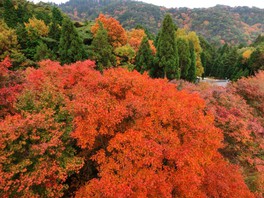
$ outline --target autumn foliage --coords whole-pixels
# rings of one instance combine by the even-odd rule
[[[253,197],[244,182],[238,167],[232,165],[225,161],[218,151],[222,146],[223,135],[221,130],[215,127],[214,116],[207,111],[206,104],[197,94],[190,94],[184,91],[177,91],[174,84],[168,84],[167,80],[149,78],[146,74],[142,75],[137,72],[131,72],[120,68],[105,70],[103,74],[94,70],[95,64],[90,60],[62,66],[56,62],[48,61],[39,62],[39,69],[28,68],[24,73],[23,89],[13,102],[16,111],[9,115],[5,115],[0,125],[0,193],[1,197],[60,197],[72,183],[68,183],[71,178],[81,173],[80,178],[89,178],[75,187],[76,191],[75,197],[220,197],[237,197],[248,198]],[[93,167],[94,172],[83,172],[88,164]]]
[[[264,192],[264,171],[263,150],[264,146],[263,135],[264,130],[263,117],[256,114],[256,111],[251,104],[262,104],[259,98],[263,96],[261,92],[262,75],[261,73],[254,77],[240,80],[237,82],[230,85],[226,88],[201,83],[197,86],[184,82],[176,82],[178,88],[186,90],[192,93],[198,93],[206,102],[206,107],[215,117],[215,126],[223,130],[224,138],[224,147],[219,150],[227,160],[228,159],[231,163],[236,164],[242,167],[244,178],[250,188],[257,194]],[[251,103],[242,97],[251,98]],[[251,92],[246,87],[251,87]],[[255,94],[259,94],[257,98]],[[245,92],[249,92],[246,95]]]
[[[24,24],[29,34],[37,33],[37,35],[42,36],[47,36],[49,31],[49,29],[43,20],[39,20],[34,17],[35,18],[29,19],[29,22]]]
[[[135,51],[136,52],[138,51],[141,43],[145,35],[146,36],[147,36],[144,30],[142,29],[134,29],[132,30],[127,32],[128,38],[128,43]],[[150,40],[148,41],[153,55],[157,54],[156,53],[156,49],[154,45],[152,40]]]
[[[22,84],[21,73],[18,71],[16,72],[9,70],[12,66],[10,58],[8,56],[1,62],[0,63],[0,121],[6,115],[14,112],[14,106],[13,104],[18,94],[21,90],[22,88]]]
[[[117,20],[111,17],[106,17],[105,15],[101,14],[100,14],[96,20],[96,24],[91,28],[92,34],[93,32],[94,36],[99,28],[99,22],[101,22],[102,23],[104,28],[107,30],[110,42],[114,48],[122,46],[126,44],[127,42],[127,37],[125,29],[122,26]]]
[[[137,73],[130,73],[121,69],[105,71],[103,78],[92,92],[88,91],[80,97],[76,97],[74,108],[77,114],[76,121],[76,129],[73,134],[81,148],[92,149],[96,147],[98,151],[91,157],[98,165],[98,178],[92,179],[76,193],[76,197],[195,197],[220,196],[225,193],[234,196],[252,197],[239,174],[237,169],[223,161],[217,151],[221,146],[222,134],[213,124],[213,118],[210,114],[204,115],[205,104],[198,96],[176,91],[173,85],[169,85],[163,80],[153,80],[146,76],[142,76]],[[206,181],[206,177],[217,179],[216,173],[220,170],[221,166],[234,175],[233,179],[225,178],[224,174],[221,179],[228,181],[227,186],[232,187],[232,193],[225,188],[221,187],[221,181],[214,187],[215,191],[211,193]],[[211,167],[217,167],[213,172]],[[98,77],[91,81],[94,83]]]
[[[243,78],[236,83],[234,85],[236,92],[245,99],[250,106],[254,108],[255,112],[254,111],[255,115],[260,115],[258,116],[264,117],[264,72],[262,71],[258,72],[255,76],[247,78]]]
[[[145,35],[146,37],[145,31],[142,29],[134,29],[132,30],[127,33],[128,35],[128,42],[131,47],[133,47],[133,49],[137,52],[140,46],[142,40]]]

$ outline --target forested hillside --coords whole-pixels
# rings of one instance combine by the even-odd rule
[[[9,55],[13,63],[14,68],[25,68],[33,65],[37,66],[37,62],[43,59],[59,60],[62,64],[71,63],[89,58],[96,61],[98,69],[102,70],[105,68],[121,66],[141,72],[147,72],[153,77],[164,77],[164,75],[173,75],[169,79],[179,78],[191,81],[195,80],[197,76],[207,76],[237,80],[242,76],[246,76],[254,74],[259,70],[263,70],[264,54],[263,36],[259,35],[253,42],[252,45],[243,45],[235,46],[230,43],[218,47],[209,42],[204,37],[199,36],[197,32],[191,31],[185,28],[178,28],[172,13],[171,15],[170,30],[166,29],[162,32],[163,26],[156,20],[152,21],[155,28],[159,27],[159,34],[155,35],[151,34],[144,26],[144,22],[131,29],[126,29],[113,17],[101,14],[97,16],[96,20],[83,23],[71,21],[68,17],[57,8],[48,4],[41,3],[35,4],[22,0],[18,1],[4,0],[1,5],[0,10],[2,14],[0,20],[1,25],[0,34],[1,35],[0,42],[0,59],[2,60]],[[175,57],[172,62],[176,68],[171,71],[165,71],[163,63],[158,61],[165,55],[169,57],[173,54]],[[96,5],[98,11],[105,6],[109,7],[118,5],[110,1],[92,1],[91,8]],[[173,46],[174,50],[169,52],[170,48],[166,49],[166,45],[162,44],[167,38]],[[144,3],[132,2],[128,2],[134,5],[141,4],[145,10]],[[192,77],[188,76],[189,71],[192,67],[194,72]],[[214,24],[214,28],[221,29],[221,23]],[[120,1],[124,7],[128,5],[126,1]],[[151,6],[155,9],[160,8],[156,6]],[[163,15],[164,9],[161,14],[157,19]],[[163,33],[168,31],[167,36]],[[139,13],[137,16],[143,17]],[[102,23],[102,28],[98,23]],[[141,12],[140,9],[135,11]]]
[[[173,15],[173,19],[179,27],[183,27],[189,30],[194,31],[203,36],[211,42],[218,43],[227,43],[238,44],[242,43],[247,44],[253,42],[260,33],[264,32],[264,10],[255,7],[251,8],[247,7],[237,7],[233,8],[231,7],[218,5],[214,7],[206,9],[195,9],[181,8],[169,9],[137,1],[127,0],[106,0],[102,1],[92,0],[70,0],[69,2],[60,5],[61,9],[68,14],[75,20],[93,20],[101,13],[109,15],[120,21],[124,28],[129,29],[136,27],[136,25],[140,24],[151,32],[156,34],[161,25],[164,15],[168,12]]]

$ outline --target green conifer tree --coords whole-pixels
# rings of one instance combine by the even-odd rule
[[[200,56],[201,58],[201,62],[204,68],[204,71],[203,76],[212,76],[214,68],[213,69],[213,64],[215,60],[216,56],[216,51],[215,47],[205,40],[205,38],[201,36],[199,36],[199,38],[200,44],[202,48],[202,52]]]
[[[67,64],[75,62],[79,60],[83,60],[88,57],[87,56],[86,51],[85,53],[84,45],[77,32],[73,24],[69,18],[65,18],[63,21],[62,28],[61,36],[59,46],[59,50],[60,60],[62,64]]]
[[[7,27],[15,28],[17,23],[17,14],[13,4],[11,0],[4,0],[3,5],[4,11],[3,15],[5,23],[9,26]]]
[[[148,39],[146,36],[142,39],[138,52],[136,53],[135,62],[136,67],[135,68],[138,72],[142,73],[151,69],[152,64],[153,60],[153,57],[148,40]]]
[[[60,40],[61,34],[61,29],[57,23],[56,22],[52,22],[49,27],[49,31],[48,35],[50,39],[51,38],[53,41],[53,45],[49,46],[56,55],[59,49],[59,45],[58,45]]]
[[[155,67],[154,76],[157,77],[164,77],[170,79],[177,79],[180,77],[179,62],[178,53],[175,35],[175,28],[176,28],[170,15],[168,13],[164,18],[163,22],[161,32],[159,36],[157,47],[157,58],[155,62]]]
[[[238,60],[239,56],[237,50],[239,50],[235,47],[233,47],[233,49],[232,47],[227,55],[227,57],[225,61],[225,71],[223,75],[222,74],[222,78],[229,79],[233,76],[236,69],[236,67],[240,67],[240,65],[238,65]]]
[[[264,70],[264,45],[260,45],[260,47],[259,45],[251,55],[249,61],[250,72],[252,72],[249,74],[254,74],[259,70]]]
[[[23,22],[28,22],[29,18],[32,18],[32,16],[31,12],[27,9],[26,4],[18,4],[18,7],[16,11],[17,15],[17,22],[21,24],[25,23]]]
[[[17,26],[16,30],[18,42],[21,48],[21,50],[28,59],[33,60],[36,53],[36,48],[38,45],[40,41],[40,38],[39,38],[32,34],[33,35],[29,35],[24,25],[21,24]]]
[[[92,56],[94,60],[96,60],[98,68],[98,70],[102,71],[104,68],[108,68],[115,65],[116,64],[116,60],[114,55],[113,52],[113,48],[110,43],[109,40],[107,31],[100,22],[99,26],[100,25],[98,30],[92,42],[91,48],[92,50]]]
[[[54,58],[54,56],[52,52],[45,43],[41,42],[37,47],[36,49],[36,53],[34,57],[35,61],[39,61],[47,59],[49,59],[53,60]]]
[[[62,25],[63,17],[60,10],[56,7],[54,6],[52,9],[52,22],[54,23],[58,23],[56,24]]]
[[[187,79],[188,71],[190,67],[191,61],[190,56],[190,52],[189,43],[187,39],[181,38],[177,38],[177,43],[179,58],[179,66],[181,70],[181,78],[183,79]]]
[[[192,42],[190,42],[190,56],[191,62],[190,67],[188,71],[187,79],[189,82],[193,82],[193,83],[195,82],[197,77],[196,72],[197,68],[196,70],[196,60],[194,46]]]

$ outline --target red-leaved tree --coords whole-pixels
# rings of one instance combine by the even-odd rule
[[[257,81],[254,77],[249,79],[244,79],[236,83],[230,84],[227,88],[205,84],[194,85],[183,81],[175,82],[178,88],[180,88],[192,93],[194,92],[199,94],[206,102],[206,107],[215,117],[214,125],[222,130],[224,134],[224,147],[220,149],[220,150],[224,157],[234,164],[236,164],[242,167],[244,178],[251,190],[258,194],[263,193],[264,182],[264,171],[263,167],[264,163],[262,158],[263,154],[264,142],[263,140],[264,126],[262,122],[263,118],[256,115],[255,111],[240,94],[237,93],[237,87],[241,87],[247,84],[251,81],[255,81],[255,87],[262,83],[262,81]],[[250,94],[247,96],[254,100],[258,100],[259,96],[255,99]],[[260,92],[255,88],[254,90],[261,96]]]
[[[18,94],[22,89],[22,85],[23,79],[21,72],[18,71],[16,72],[9,70],[12,66],[10,58],[8,56],[1,62],[0,63],[0,122],[6,115],[15,113],[14,112],[14,103]]]
[[[225,195],[229,197],[253,197],[244,182],[237,168],[225,162],[218,152],[221,147],[222,132],[214,126],[214,118],[209,114],[205,114],[205,103],[196,95],[178,91],[164,80],[154,80],[145,75],[120,69],[111,69],[104,72],[103,77],[94,71],[94,75],[79,80],[75,87],[70,91],[74,100],[69,101],[75,120],[75,130],[72,136],[77,139],[77,143],[95,163],[98,174],[94,179],[90,179],[86,184],[78,190],[75,197],[215,197]],[[221,169],[225,170],[227,174],[221,174]],[[232,179],[228,179],[232,173]]]

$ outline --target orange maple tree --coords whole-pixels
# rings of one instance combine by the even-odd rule
[[[103,76],[98,78],[99,73],[94,73],[94,77],[84,81],[79,79],[78,86],[74,87],[71,92],[75,100],[69,103],[75,117],[75,130],[71,136],[77,139],[78,145],[89,153],[95,153],[89,158],[95,162],[98,171],[97,178],[91,179],[76,192],[76,197],[209,197],[227,195],[226,197],[236,196],[253,197],[244,182],[237,168],[224,161],[217,151],[221,146],[222,132],[214,126],[213,117],[209,114],[205,114],[205,103],[196,95],[192,95],[175,90],[174,85],[168,85],[165,80],[154,80],[145,75],[141,75],[136,72],[131,73],[119,68],[105,71]],[[233,172],[232,180],[227,178],[231,175],[224,175],[220,178],[216,175],[223,167],[228,173]],[[215,179],[216,184],[206,181],[206,177]],[[211,184],[216,190],[211,192]],[[228,183],[223,184],[222,180]]]
[[[142,40],[145,35],[146,37],[145,31],[142,29],[134,29],[132,30],[128,32],[127,31],[128,38],[128,42],[133,49],[137,52],[140,46]]]
[[[122,46],[126,44],[127,42],[127,37],[125,29],[122,26],[117,20],[111,17],[106,17],[105,15],[101,14],[100,14],[96,20],[96,24],[91,28],[91,32],[95,35],[97,31],[99,28],[99,22],[101,22],[102,23],[104,28],[107,30],[108,34],[109,40],[111,44],[114,48]]]
[[[128,32],[127,31],[128,39],[128,43],[135,51],[136,52],[138,51],[143,38],[145,37],[143,36],[147,36],[144,30],[142,29],[134,29],[132,30]],[[154,56],[156,52],[156,49],[154,45],[152,40],[149,40],[149,44],[153,54]]]

